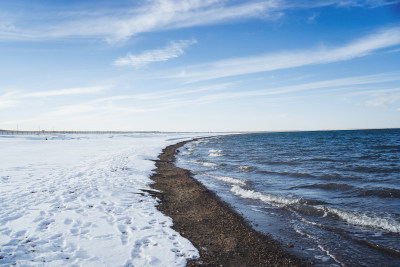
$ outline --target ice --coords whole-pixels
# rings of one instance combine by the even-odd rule
[[[77,134],[55,135],[0,136],[0,265],[33,266],[41,265],[54,266],[184,266],[187,260],[198,257],[198,252],[192,244],[172,229],[172,220],[155,209],[158,202],[143,190],[150,189],[151,181],[149,177],[154,167],[154,160],[165,146],[183,140],[201,136],[200,134],[150,134],[110,135],[81,135]]]

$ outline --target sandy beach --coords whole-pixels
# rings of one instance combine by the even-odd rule
[[[173,219],[173,229],[177,231],[184,237],[189,239],[200,252],[200,258],[188,261],[187,266],[211,265],[216,266],[302,266],[306,263],[285,251],[277,241],[252,229],[247,222],[214,194],[193,178],[190,171],[174,166],[175,155],[179,152],[179,148],[190,141],[185,141],[166,147],[163,151],[156,162],[155,174],[150,177],[155,183],[151,187],[163,193],[153,192],[153,194],[161,200],[157,208],[166,215]]]

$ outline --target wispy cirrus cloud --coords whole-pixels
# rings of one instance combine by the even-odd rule
[[[17,102],[13,100],[4,100],[0,99],[0,109],[4,109],[16,106],[17,104]]]
[[[189,82],[195,82],[233,76],[284,69],[343,61],[365,56],[382,49],[400,45],[400,26],[395,27],[386,28],[351,42],[346,45],[334,48],[322,48],[304,51],[286,52],[281,52],[257,56],[228,59],[198,65],[190,66],[171,75],[165,76],[168,78],[182,78]]]
[[[377,94],[373,95],[371,99],[365,102],[366,107],[367,106],[374,107],[378,107],[387,106],[393,104],[397,102],[400,102],[400,93],[387,94],[381,93],[379,94]],[[400,90],[400,88],[397,89]]]
[[[198,42],[193,39],[191,40],[186,40],[172,41],[165,47],[161,49],[149,50],[145,51],[141,54],[136,55],[128,54],[127,56],[117,59],[114,63],[114,65],[119,66],[125,66],[142,67],[154,62],[159,62],[166,61],[171,59],[176,58],[183,54],[184,54],[184,49]]]
[[[281,2],[281,8],[315,8],[329,6],[344,7],[348,8],[349,7],[360,7],[375,8],[383,6],[398,4],[400,2],[397,0],[321,0],[317,1],[313,0],[286,0]]]
[[[71,95],[69,96],[88,94],[95,94],[110,88],[110,86],[94,86],[92,87],[83,87],[63,89],[46,91],[42,91],[30,93],[28,93],[17,91],[13,91],[0,95],[0,108],[3,109],[13,107],[18,105],[25,99],[40,98],[44,98],[62,96],[66,96]]]
[[[222,0],[189,0],[185,1],[169,0],[145,1],[140,5],[127,6],[124,12],[119,9],[95,13],[91,10],[87,10],[88,16],[82,11],[76,15],[72,14],[70,19],[60,19],[55,13],[50,19],[54,21],[49,25],[49,14],[45,14],[47,21],[38,19],[34,25],[28,24],[25,17],[4,22],[0,22],[0,41],[36,41],[65,38],[102,38],[111,43],[126,40],[140,33],[174,29],[221,23],[241,19],[255,18],[274,19],[281,15],[277,9],[279,0],[251,1],[232,3]],[[92,7],[96,9],[97,5]]]
[[[386,83],[400,81],[400,77],[399,73],[384,73],[382,74],[350,77],[306,83],[292,85],[279,87],[273,87],[257,90],[236,91],[231,89],[239,85],[235,83],[223,83],[197,87],[185,87],[172,90],[142,94],[118,95],[96,99],[83,103],[75,105],[61,107],[53,113],[59,115],[92,113],[102,111],[114,111],[118,110],[122,113],[127,113],[150,112],[176,108],[184,106],[200,105],[232,99],[255,98],[264,98],[272,100],[277,98],[284,99],[291,98],[301,93],[311,92],[314,94],[318,92],[326,92],[331,90],[358,91],[365,93],[371,92],[369,87],[375,88],[376,85],[382,86]]]
[[[240,20],[257,18],[276,20],[283,16],[288,9],[307,9],[327,6],[344,7],[367,7],[371,8],[399,3],[395,0],[323,0],[319,1],[309,0],[260,0],[238,1],[214,0],[150,0],[138,2],[134,1],[123,4],[123,8],[103,3],[87,4],[75,7],[70,4],[64,6],[65,11],[60,6],[57,10],[49,9],[49,10],[37,8],[35,2],[30,3],[35,10],[41,10],[42,14],[36,15],[33,19],[31,13],[16,12],[11,10],[12,15],[2,12],[0,22],[0,41],[41,41],[70,38],[98,38],[113,43],[123,41],[141,33],[161,31],[191,27],[217,24]]]
[[[389,82],[396,82],[400,81],[400,73],[386,73],[382,74],[348,77],[344,78],[319,81],[313,82],[280,87],[274,87],[258,90],[252,90],[233,92],[226,92],[210,94],[206,95],[198,100],[205,101],[203,100],[216,101],[221,99],[254,97],[272,97],[279,96],[277,97],[293,95],[300,92],[304,95],[305,92],[311,92],[316,93],[331,90],[337,90],[356,91],[361,90],[361,92],[367,92],[371,90],[367,86],[374,85],[382,85]]]
[[[96,86],[92,87],[81,87],[64,89],[47,91],[41,91],[32,93],[28,93],[17,95],[14,97],[21,98],[39,98],[57,96],[75,95],[88,94],[93,94],[107,89],[110,87],[104,86]]]

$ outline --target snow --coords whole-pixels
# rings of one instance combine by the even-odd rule
[[[154,167],[154,160],[165,146],[199,136],[201,134],[147,134],[91,135],[77,134],[55,135],[0,136],[0,265],[33,266],[43,265],[48,266],[184,266],[187,260],[198,257],[198,252],[189,241],[171,228],[173,220],[156,210],[157,201],[141,189],[149,189],[151,171]]]

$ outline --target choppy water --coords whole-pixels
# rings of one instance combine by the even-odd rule
[[[400,129],[385,130],[298,132],[250,134],[224,136],[189,143],[182,148],[178,158],[178,165],[193,171],[195,177],[243,214],[257,230],[269,233],[286,245],[291,242],[294,247],[287,249],[321,266],[400,266]]]

